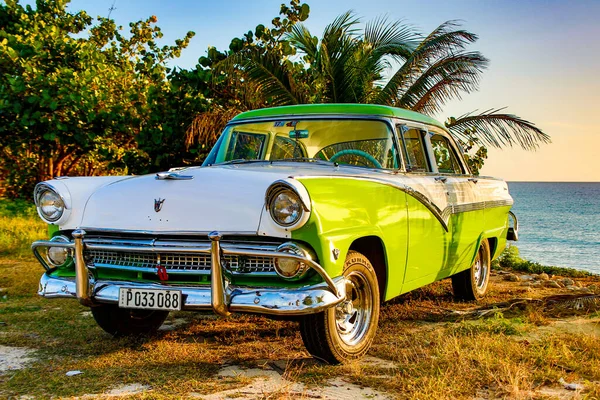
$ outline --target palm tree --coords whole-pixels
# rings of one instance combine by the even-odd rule
[[[385,18],[379,18],[367,23],[362,31],[358,28],[359,20],[352,12],[345,12],[326,27],[321,40],[314,36],[303,24],[295,24],[282,39],[299,51],[295,60],[265,48],[255,47],[231,55],[217,65],[237,68],[237,72],[242,74],[244,82],[252,85],[253,93],[260,98],[262,104],[272,106],[305,103],[364,103],[381,104],[404,108],[430,115],[443,111],[443,106],[449,101],[478,90],[481,75],[488,65],[488,61],[480,52],[467,50],[468,46],[478,40],[477,35],[462,29],[456,21],[446,21],[425,37],[403,21],[389,21]],[[463,145],[475,138],[483,144],[498,148],[517,144],[527,150],[535,149],[539,143],[549,143],[550,137],[533,124],[515,115],[503,113],[503,109],[489,109],[481,113],[469,112],[457,118],[449,118],[446,123],[447,127]]]

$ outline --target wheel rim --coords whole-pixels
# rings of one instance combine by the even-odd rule
[[[481,253],[484,249],[480,249],[474,264],[474,279],[476,286],[477,290],[482,290],[486,285],[487,277],[489,270],[487,263],[483,262],[482,259],[483,258]]]
[[[335,308],[336,324],[336,329],[340,338],[346,345],[353,346],[359,344],[367,334],[372,316],[372,309],[373,305],[371,289],[365,276],[361,272],[353,271],[346,277],[347,281],[346,286],[346,299]]]

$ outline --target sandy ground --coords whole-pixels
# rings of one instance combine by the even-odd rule
[[[337,399],[343,400],[362,399],[393,399],[388,395],[368,387],[361,387],[345,381],[340,376],[330,380],[324,386],[317,388],[308,388],[303,384],[289,381],[277,371],[271,368],[263,369],[254,368],[250,369],[243,369],[238,366],[229,366],[220,370],[218,374],[221,377],[241,376],[255,379],[249,384],[241,388],[223,391],[207,395],[191,393],[190,397],[206,400],[237,399],[249,400],[264,397],[270,394],[279,393],[285,394],[291,397],[332,400]]]
[[[27,366],[28,363],[34,361],[33,354],[33,350],[27,348],[15,347],[9,347],[0,345],[0,373],[12,370],[21,369]]]

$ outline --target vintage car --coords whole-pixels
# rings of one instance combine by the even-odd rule
[[[235,312],[298,320],[303,341],[311,355],[334,364],[364,356],[376,335],[381,302],[450,276],[456,298],[476,301],[487,292],[491,261],[503,251],[507,240],[516,240],[518,223],[510,211],[513,201],[503,180],[471,175],[459,148],[442,124],[426,116],[407,110],[377,105],[333,104],[278,107],[245,112],[230,121],[202,166],[176,169],[144,176],[62,177],[37,184],[34,195],[40,217],[51,226],[51,240],[33,242],[33,252],[45,269],[39,285],[39,295],[48,298],[75,298],[90,309],[99,326],[112,335],[144,334],[157,330],[172,310],[211,311],[223,317]]]

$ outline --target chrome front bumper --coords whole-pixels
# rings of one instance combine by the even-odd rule
[[[211,254],[211,286],[200,286],[180,285],[111,280],[96,280],[90,272],[83,256],[85,231],[77,230],[72,233],[74,239],[72,243],[44,241],[35,242],[32,246],[34,254],[42,264],[46,265],[38,249],[45,247],[65,247],[74,250],[75,278],[53,277],[47,272],[41,278],[38,294],[47,298],[77,298],[81,304],[88,306],[104,303],[118,303],[120,288],[177,289],[182,291],[184,301],[182,310],[211,310],[222,317],[234,312],[255,313],[282,316],[291,316],[317,313],[338,304],[344,300],[346,281],[343,277],[331,278],[320,265],[307,258],[289,253],[220,247],[221,234],[214,232],[209,235],[211,242],[210,247],[168,247],[169,252],[189,253],[190,252]],[[225,255],[239,255],[286,258],[299,260],[306,264],[320,275],[324,282],[308,286],[292,288],[242,287],[230,285],[220,259]],[[160,248],[139,248],[107,244],[103,245],[96,244],[94,248],[110,250],[131,251],[159,251]]]

